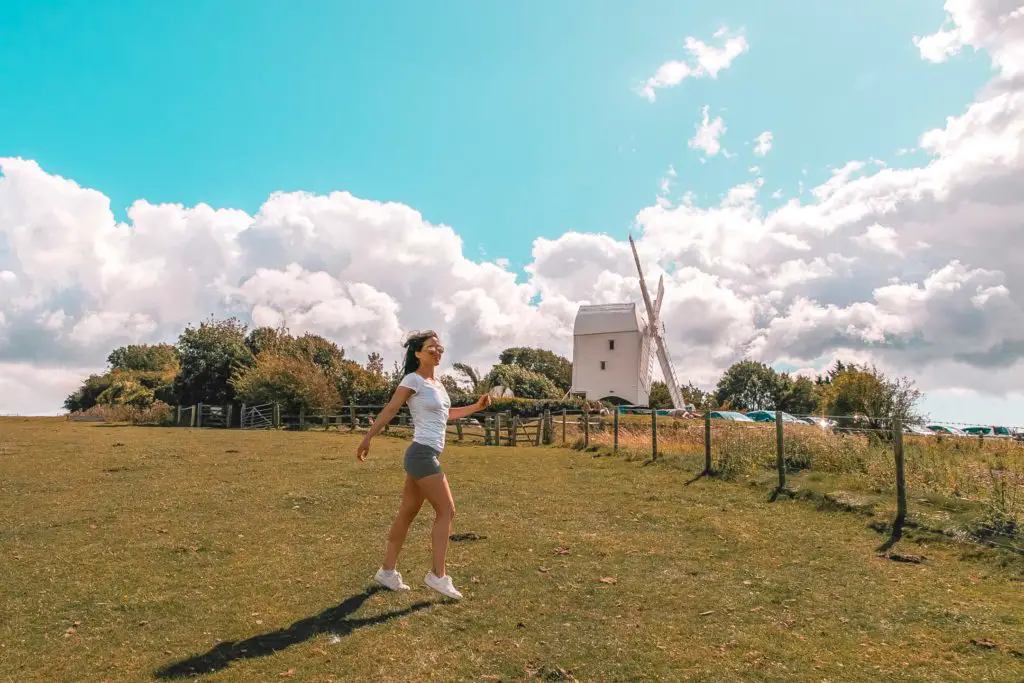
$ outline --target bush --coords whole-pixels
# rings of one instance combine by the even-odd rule
[[[97,417],[111,423],[124,422],[139,425],[172,425],[175,420],[175,408],[165,403],[157,401],[148,406],[141,407],[124,404],[112,405],[96,405],[86,410],[73,412],[69,416]]]
[[[276,402],[281,403],[281,409],[286,412],[297,412],[301,409],[329,409],[340,404],[340,399],[335,382],[314,363],[306,359],[287,354],[278,354],[267,351],[259,355],[254,365],[243,370],[231,379],[238,401],[253,404]]]

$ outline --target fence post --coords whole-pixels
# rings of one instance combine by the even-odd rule
[[[589,411],[587,406],[585,404],[582,414],[584,430],[584,446],[585,448],[589,447]]]
[[[355,431],[357,424],[356,411],[354,403],[349,403],[350,427],[350,431]]]
[[[461,420],[456,422],[457,438],[459,442],[463,441],[463,425]]]
[[[552,425],[551,421],[552,419],[550,409],[546,409],[544,412],[542,426],[543,424],[543,445],[549,445],[553,442],[552,433]]]
[[[226,416],[225,420],[225,428],[230,429],[232,425],[233,409],[233,404],[229,403],[226,405],[225,412]]]
[[[517,446],[517,440],[519,425],[520,424],[518,415],[513,416],[510,422],[510,438],[509,445],[513,447]]]
[[[202,408],[203,404],[201,403],[197,403],[196,412],[197,413],[196,424],[197,427],[202,427]]]
[[[300,406],[299,413],[299,431],[305,431],[306,413],[306,407],[304,406]]]
[[[777,463],[779,482],[779,491],[785,490],[786,486],[786,473],[784,443],[784,429],[783,425],[782,412],[778,410],[775,412],[776,434]]]
[[[705,474],[709,474],[712,472],[711,423],[710,410],[706,410],[704,418],[704,428],[705,436],[704,440],[705,460]]]
[[[614,408],[613,427],[613,452],[617,453],[619,446],[619,408],[616,404]]]
[[[176,421],[175,426],[181,426],[181,422],[182,408],[180,404],[176,408]]]
[[[657,410],[652,407],[651,410],[652,436],[652,461],[657,460]]]
[[[275,429],[279,429],[281,421],[280,410],[280,405],[276,401],[273,405],[273,413],[272,411],[273,419],[273,425]]]
[[[562,444],[565,445],[566,441],[566,433],[567,413],[567,409],[563,408],[562,411]]]
[[[192,413],[190,419],[190,427],[196,427],[197,421],[197,415],[199,411],[200,404],[194,404],[192,407]]]
[[[246,414],[247,404],[242,402],[241,406],[240,419],[240,428],[243,429],[246,427],[244,422]]]
[[[906,489],[905,476],[905,462],[903,445],[902,422],[899,418],[894,420],[894,451],[896,471],[897,512],[895,526],[897,527],[902,526],[905,521],[907,514]]]

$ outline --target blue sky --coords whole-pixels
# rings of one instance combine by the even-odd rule
[[[467,256],[507,257],[514,268],[528,263],[532,238],[577,230],[625,234],[639,209],[650,204],[669,163],[680,173],[678,187],[710,202],[745,177],[753,158],[745,144],[764,129],[774,131],[776,153],[760,161],[768,188],[794,192],[800,179],[813,183],[850,159],[878,158],[899,164],[895,153],[969,101],[990,70],[985,60],[965,58],[936,69],[923,62],[907,36],[932,32],[943,20],[938,4],[888,0],[695,3],[650,1],[375,3],[247,0],[181,4],[96,0],[84,1],[5,0],[0,12],[0,154],[34,158],[49,170],[106,193],[119,217],[136,198],[256,210],[272,190],[350,191],[361,197],[400,201],[421,210],[428,221],[450,224],[465,238]],[[713,79],[661,91],[655,105],[632,91],[664,61],[685,57],[681,41],[689,34],[708,39],[722,24],[743,32],[758,49]],[[729,163],[703,166],[685,145],[704,104],[728,120],[725,144],[741,153]]]
[[[105,193],[119,219],[134,199],[239,208],[254,213],[274,190],[348,191],[360,197],[401,202],[458,231],[469,258],[507,259],[515,272],[530,262],[533,239],[580,231],[625,236],[640,209],[652,205],[668,166],[676,168],[673,198],[690,190],[701,204],[714,204],[730,188],[750,178],[749,166],[759,165],[766,183],[759,203],[771,209],[775,189],[792,198],[800,181],[811,188],[849,160],[879,159],[893,166],[922,163],[922,156],[896,154],[969,104],[993,73],[989,59],[968,49],[940,67],[924,61],[911,36],[932,34],[945,19],[941,3],[912,0],[862,0],[851,2],[734,0],[715,3],[650,0],[637,4],[606,0],[429,3],[226,0],[204,3],[164,3],[118,0],[5,0],[0,9],[0,156],[32,158],[48,171]],[[753,48],[715,78],[687,80],[682,87],[661,89],[654,104],[635,91],[665,61],[686,58],[685,36],[708,40],[722,26],[742,33]],[[703,164],[687,143],[705,105],[729,125],[722,142],[736,157]],[[932,394],[927,404],[943,415],[962,414],[956,395]],[[985,411],[1009,420],[1021,402],[986,398]],[[753,138],[766,129],[773,132],[773,152],[763,159],[752,155]]]

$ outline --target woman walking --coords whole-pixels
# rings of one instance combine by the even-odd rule
[[[444,447],[447,422],[468,416],[487,407],[491,400],[485,393],[474,405],[452,409],[450,399],[444,386],[433,376],[444,350],[436,334],[432,330],[411,335],[403,345],[406,349],[403,378],[390,401],[374,422],[357,449],[357,458],[362,462],[367,456],[371,439],[391,421],[403,404],[408,403],[414,426],[413,440],[404,455],[405,483],[399,508],[388,535],[384,560],[375,577],[376,582],[392,590],[409,590],[396,568],[398,556],[409,528],[426,499],[436,511],[431,535],[432,567],[423,580],[428,587],[450,598],[461,599],[462,595],[446,573],[445,559],[455,508],[448,482],[440,466],[439,458]]]

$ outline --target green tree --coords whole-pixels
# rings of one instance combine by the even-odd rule
[[[99,397],[109,388],[113,381],[109,373],[93,374],[86,378],[79,387],[64,400],[64,408],[70,412],[78,412],[87,410],[97,405]]]
[[[754,410],[770,410],[776,408],[785,389],[785,383],[773,369],[762,363],[751,360],[742,360],[729,367],[717,384],[715,398],[719,405],[727,405],[737,411],[746,412]]]
[[[679,388],[682,399],[687,404],[691,404],[697,409],[707,409],[710,404],[714,402],[712,395],[702,390],[691,382]],[[656,409],[672,409],[673,405],[668,387],[664,381],[657,380],[651,383],[650,406]]]
[[[478,370],[462,362],[457,362],[453,364],[453,370],[461,376],[463,380],[468,384],[468,391],[471,393],[479,393],[482,383],[481,376]]]
[[[714,395],[699,388],[691,382],[679,388],[685,402],[693,405],[696,409],[703,410],[712,409],[715,403]]]
[[[545,349],[526,347],[514,347],[503,350],[499,356],[500,363],[506,365],[515,365],[548,378],[563,394],[570,389],[572,380],[572,365],[569,360],[551,351]]]
[[[375,405],[384,405],[390,398],[392,382],[387,375],[362,366],[352,360],[343,360],[340,365],[339,378],[337,384],[339,393],[343,401],[348,404]]]
[[[379,375],[384,375],[384,364],[383,357],[378,352],[371,352],[368,356],[366,367],[367,371]]]
[[[292,354],[313,363],[326,375],[336,380],[340,372],[341,364],[344,359],[344,349],[340,347],[334,342],[319,335],[308,333],[295,339],[291,344],[289,350]]]
[[[179,363],[177,350],[172,344],[159,344],[151,345],[141,344],[139,345],[130,345],[117,348],[108,355],[107,362],[111,370],[153,372],[157,372],[172,369],[176,372]]]
[[[451,375],[445,374],[438,379],[445,388],[449,395],[453,398],[464,396],[468,393],[459,384],[457,379]]]
[[[521,398],[544,399],[557,399],[563,394],[559,389],[548,377],[528,370],[518,365],[506,364],[499,364],[494,367],[483,380],[481,389],[488,390],[496,386],[503,386],[511,389],[516,397]]]
[[[181,366],[173,384],[173,394],[180,404],[193,404],[199,402],[221,404],[233,401],[235,397],[235,389],[231,381],[233,377],[254,364],[253,354],[246,342],[246,326],[233,317],[221,320],[211,319],[202,323],[198,327],[188,326],[180,336],[177,345]]]
[[[248,366],[239,366],[231,382],[238,400],[250,403],[261,403],[276,402],[281,404],[283,411],[294,412],[304,408],[326,410],[336,407],[340,402],[336,383],[323,369],[309,359],[293,353],[280,353],[264,351],[256,357],[254,365]]]
[[[284,326],[276,328],[263,326],[252,329],[245,338],[245,343],[251,353],[254,357],[265,351],[279,351],[291,344],[293,338]]]
[[[819,400],[819,393],[812,379],[801,376],[794,379],[785,373],[779,376],[779,393],[776,399],[777,409],[796,415],[812,415],[818,408]]]
[[[861,415],[875,428],[887,427],[890,418],[898,418],[911,423],[922,419],[917,407],[922,395],[912,380],[904,377],[890,378],[873,365],[844,364],[840,369],[834,368],[829,374],[829,381],[822,390],[822,404],[830,415],[848,418]]]
[[[662,409],[672,408],[673,406],[670,393],[666,383],[659,380],[652,382],[650,390],[648,405],[655,410]]]
[[[146,345],[142,344],[120,347],[112,351],[107,358],[109,368],[104,374],[88,376],[79,388],[65,399],[64,406],[70,413],[87,410],[97,405],[129,405],[142,408],[151,407],[156,401],[173,402],[171,386],[179,368],[178,353],[174,346],[167,344]]]

